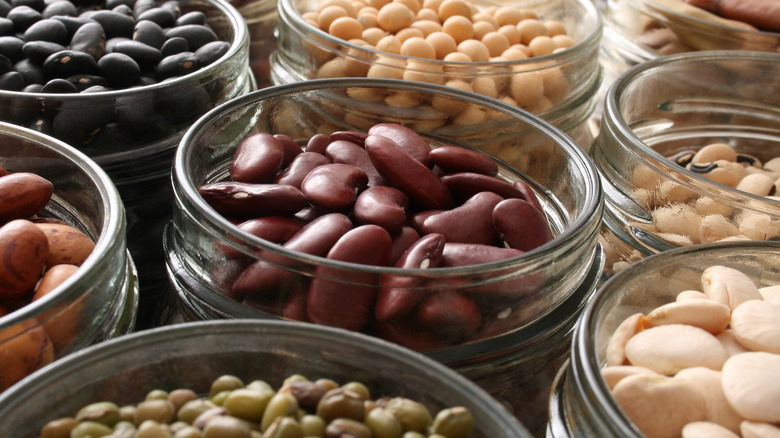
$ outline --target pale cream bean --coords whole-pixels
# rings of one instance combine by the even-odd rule
[[[662,375],[673,375],[685,368],[699,366],[719,370],[728,357],[720,342],[709,332],[693,326],[677,324],[671,324],[646,329],[636,334],[628,340],[625,346],[626,357],[631,365],[647,367]]]
[[[715,242],[739,234],[738,228],[727,218],[721,215],[708,215],[703,218],[702,219],[699,232],[699,242],[704,243]]]
[[[705,420],[719,425],[734,433],[739,432],[739,425],[745,419],[738,413],[737,413],[726,398],[723,391],[722,376],[722,372],[700,367],[685,368],[676,374],[675,378],[692,383],[703,394],[706,401],[706,411]]]
[[[700,148],[693,157],[691,162],[700,163],[713,163],[720,160],[724,160],[736,163],[737,159],[736,151],[730,146],[724,143],[712,143]]]
[[[674,302],[663,305],[649,312],[645,318],[644,321],[646,327],[653,327],[672,324],[684,324],[700,328],[710,333],[715,334],[719,333],[729,324],[730,316],[730,308],[724,304],[719,303],[712,300],[693,299],[681,302]]]
[[[409,26],[414,21],[415,15],[407,6],[402,3],[392,2],[381,7],[377,15],[378,23],[382,29],[388,32],[393,33],[397,32]]]
[[[451,35],[457,43],[474,38],[474,30],[473,23],[466,17],[459,15],[448,17],[442,24],[442,31],[443,31]]]
[[[725,363],[722,370],[723,388],[725,396],[736,411],[746,419],[773,423],[780,421],[780,381],[777,377],[777,372],[780,368],[780,355],[764,352],[747,352],[730,357]]]
[[[457,44],[454,38],[450,35],[444,32],[438,31],[440,32],[433,32],[426,37],[426,41],[435,49],[437,59],[444,59],[447,55],[456,51],[457,49]]]
[[[739,438],[741,436],[720,425],[715,423],[704,421],[698,421],[696,422],[692,422],[685,425],[682,430],[682,438]]]
[[[723,347],[729,357],[733,356],[733,355],[749,351],[743,346],[739,342],[733,335],[732,331],[730,329],[726,329],[716,335],[716,337]]]
[[[759,292],[765,301],[769,302],[777,306],[780,306],[780,284],[778,285],[770,286],[759,288]]]
[[[742,438],[780,438],[780,427],[765,422],[745,421],[740,425],[740,430]]]
[[[473,39],[468,39],[458,43],[457,49],[459,52],[464,53],[469,56],[470,59],[475,62],[487,62],[490,56],[488,48],[481,41]]]
[[[617,383],[624,378],[636,374],[644,373],[658,375],[655,371],[642,367],[627,365],[617,365],[615,366],[607,366],[602,368],[601,373],[609,389],[612,390]]]
[[[702,421],[706,415],[706,401],[700,391],[691,383],[678,379],[645,373],[641,373],[623,378],[615,387],[611,393],[627,416],[647,438],[665,438],[681,435],[682,428],[687,424],[696,421]]]
[[[613,333],[608,343],[606,351],[606,363],[611,366],[622,365],[626,364],[625,346],[632,337],[644,329],[644,315],[641,313],[636,313],[631,315],[621,322]]]
[[[732,313],[730,328],[735,339],[748,350],[769,352],[780,355],[780,308],[762,299],[756,299],[744,302],[735,308]]]
[[[724,266],[717,265],[711,266],[704,270],[701,276],[702,287],[703,292],[715,301],[726,305],[733,310],[746,301],[751,300],[762,299],[762,298],[754,282],[744,273],[736,269]]]
[[[699,299],[704,299],[709,300],[708,296],[702,292],[694,290],[686,290],[677,294],[676,298],[676,302],[682,302],[690,300]]]

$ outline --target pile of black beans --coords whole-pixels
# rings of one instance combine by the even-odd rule
[[[230,43],[220,40],[206,22],[205,14],[200,11],[183,13],[178,1],[169,1],[159,4],[154,0],[108,0],[101,2],[86,0],[0,0],[0,89],[36,93],[85,93],[120,89],[151,84],[188,74],[214,62],[228,51]]]

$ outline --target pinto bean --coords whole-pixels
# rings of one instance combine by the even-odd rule
[[[260,183],[267,182],[273,178],[281,168],[284,162],[285,154],[285,149],[281,142],[271,135],[264,133],[256,133],[245,138],[239,144],[229,167],[229,173],[233,181],[249,183]]]
[[[0,177],[0,224],[11,220],[29,218],[41,211],[51,198],[53,191],[53,184],[46,179],[36,174],[25,172],[15,172]]]
[[[0,227],[0,252],[3,256],[0,263],[0,298],[20,298],[24,296],[34,288],[42,273],[49,255],[49,248],[47,238],[43,231],[31,222],[24,219],[15,219]]]

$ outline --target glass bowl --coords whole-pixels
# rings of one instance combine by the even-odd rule
[[[222,57],[205,67],[186,75],[149,85],[110,91],[65,94],[0,91],[0,120],[39,131],[69,144],[87,155],[106,171],[119,191],[127,212],[127,245],[136,261],[142,290],[139,322],[145,326],[161,300],[156,289],[166,284],[161,238],[163,226],[170,219],[171,209],[170,170],[175,149],[182,135],[195,120],[213,107],[234,97],[254,89],[254,80],[248,66],[249,42],[247,27],[241,14],[223,0],[180,0],[179,4],[183,13],[199,11],[205,14],[207,23],[221,40],[231,42],[230,48]]]
[[[232,0],[230,4],[238,9],[247,25],[249,34],[249,66],[258,89],[272,85],[271,77],[270,56],[277,46],[277,38],[276,34],[278,21],[277,0]]]
[[[470,90],[508,102],[536,114],[568,134],[583,147],[587,147],[593,139],[588,120],[597,104],[597,94],[601,81],[601,67],[597,58],[602,30],[601,18],[591,1],[583,0],[534,1],[498,4],[484,1],[473,1],[477,11],[494,10],[500,6],[532,12],[541,21],[553,20],[563,25],[566,34],[577,44],[540,56],[532,56],[526,59],[486,62],[470,62],[416,58],[375,49],[360,39],[345,41],[315,27],[304,18],[305,12],[317,10],[321,2],[310,0],[279,0],[279,33],[278,48],[271,56],[272,79],[274,84],[340,76],[386,78],[412,80]],[[342,69],[333,65],[346,65]]]
[[[366,384],[373,398],[392,396],[406,397],[424,404],[433,411],[458,405],[468,407],[474,419],[473,437],[509,438],[530,437],[527,431],[510,413],[476,385],[435,361],[393,344],[357,333],[321,326],[283,321],[225,320],[206,322],[194,322],[150,329],[107,342],[79,353],[37,373],[0,396],[0,418],[9,438],[35,436],[43,424],[42,412],[49,419],[74,415],[79,408],[93,402],[111,400],[121,405],[139,403],[150,390],[159,389],[169,391],[179,388],[189,388],[201,395],[208,395],[212,380],[224,374],[234,375],[247,382],[262,379],[277,389],[285,379],[295,374],[311,379],[328,378],[342,384],[357,381]]]
[[[583,312],[576,326],[569,363],[562,367],[554,386],[550,401],[550,422],[547,436],[556,437],[598,436],[611,437],[639,437],[643,436],[621,410],[602,376],[601,369],[606,363],[606,351],[609,340],[618,325],[631,315],[640,312],[645,314],[663,304],[675,301],[678,293],[687,290],[702,291],[702,272],[710,266],[719,265],[739,270],[748,276],[759,288],[780,284],[780,242],[726,242],[696,245],[674,249],[645,258],[618,273],[599,288]]]
[[[170,279],[184,320],[235,318],[307,318],[284,309],[302,295],[290,292],[299,286],[305,289],[313,279],[332,280],[345,289],[364,290],[368,297],[380,291],[375,279],[394,274],[423,285],[413,287],[423,293],[448,283],[452,292],[484,291],[480,306],[482,323],[472,332],[454,337],[421,328],[410,318],[379,324],[371,317],[359,330],[434,356],[440,361],[464,370],[472,368],[488,384],[488,375],[505,372],[504,381],[525,382],[562,354],[558,347],[567,343],[566,334],[583,302],[595,289],[596,279],[590,274],[604,266],[597,240],[603,199],[597,174],[583,150],[557,128],[518,108],[492,99],[442,86],[394,80],[336,78],[278,85],[245,95],[215,109],[197,122],[185,136],[177,152],[173,174],[173,187],[176,199],[174,218],[165,233],[165,247]],[[524,181],[533,187],[556,237],[543,246],[511,259],[459,268],[407,269],[371,266],[336,261],[291,250],[252,235],[215,211],[197,191],[202,184],[224,180],[238,144],[248,134],[264,132],[288,135],[302,145],[315,133],[346,131],[365,132],[379,122],[392,122],[411,128],[433,145],[452,144],[487,152],[499,164],[499,179]],[[262,300],[232,298],[232,284],[248,265],[259,260],[272,260],[291,277],[290,286],[272,290]],[[442,109],[467,104],[490,117],[455,126],[446,122],[448,116],[432,107],[401,110],[364,97],[404,92],[424,100],[436,99]],[[525,402],[505,385],[494,384],[493,389],[504,393],[520,411],[527,408]],[[526,361],[526,366],[508,366]]]
[[[94,249],[75,273],[45,296],[21,307],[3,303],[14,310],[0,318],[0,367],[3,371],[0,381],[0,391],[41,366],[95,343],[131,332],[134,328],[138,299],[138,285],[134,264],[126,248],[124,208],[118,192],[105,172],[85,155],[60,141],[25,128],[0,122],[0,166],[10,172],[32,172],[53,182],[54,192],[52,198],[39,216],[62,220],[89,236],[95,243]],[[34,347],[40,343],[40,361],[28,367],[19,363],[28,347]]]
[[[606,270],[613,272],[644,256],[679,246],[733,239],[770,240],[780,236],[780,202],[777,197],[754,194],[735,186],[734,182],[718,178],[713,170],[724,169],[732,176],[759,169],[748,161],[757,158],[763,164],[780,155],[780,124],[776,116],[780,102],[775,91],[779,88],[780,54],[738,51],[709,51],[673,55],[646,62],[629,70],[611,87],[607,96],[601,132],[591,148],[590,154],[601,174],[605,189],[604,238],[610,249]],[[732,148],[740,164],[715,160],[716,167],[685,165],[684,155],[713,143],[722,143]]]

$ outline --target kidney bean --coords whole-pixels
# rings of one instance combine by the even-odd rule
[[[307,313],[310,321],[314,323],[338,327],[359,332],[369,321],[373,313],[372,307],[377,293],[376,284],[378,280],[377,275],[369,272],[359,272],[323,266],[318,266],[307,297]],[[328,253],[327,259],[376,266],[387,266],[390,260],[392,244],[390,236],[383,228],[375,225],[363,225],[349,231],[342,236]]]
[[[306,151],[311,152],[315,152],[320,154],[324,156],[326,148],[331,141],[327,135],[320,133],[318,133],[309,138],[306,148]]]
[[[277,174],[283,165],[285,153],[283,145],[274,136],[264,133],[255,133],[243,139],[237,147],[228,170],[233,181],[251,183],[258,183],[267,182]]]
[[[496,205],[503,201],[503,197],[491,192],[480,192],[471,197],[463,204],[455,208],[430,215],[424,219],[421,230],[422,234],[439,233],[445,236],[448,242],[473,243],[488,245],[495,245],[498,237],[493,225],[493,212]]]
[[[379,135],[391,139],[402,149],[412,157],[428,168],[433,168],[433,162],[430,156],[431,149],[427,141],[421,137],[418,133],[411,129],[401,125],[390,123],[382,123],[371,126],[368,131],[368,135]]]
[[[395,265],[407,249],[420,238],[419,234],[413,227],[404,225],[400,231],[391,234],[392,242],[393,246],[392,250],[391,265]]]
[[[378,335],[383,339],[416,351],[421,352],[429,351],[445,347],[451,344],[442,339],[432,331],[421,325],[411,317],[400,321],[394,321],[387,323],[377,324],[375,328]]]
[[[303,151],[301,147],[289,136],[284,134],[273,134],[274,138],[282,144],[284,151],[283,167],[289,166],[296,156],[300,155]]]
[[[429,217],[436,214],[446,211],[447,210],[426,210],[413,214],[409,219],[408,224],[414,228],[417,232],[423,233],[423,225],[425,220]]]
[[[296,321],[308,322],[307,308],[308,282],[301,287],[290,292],[283,306],[282,313],[281,312],[282,317]]]
[[[488,245],[463,243],[447,242],[443,250],[442,257],[441,266],[446,267],[458,267],[475,265],[499,261],[522,255],[524,251],[512,248],[505,248]]]
[[[539,212],[544,213],[543,207],[541,205],[536,195],[531,187],[526,182],[519,180],[512,182],[513,186],[521,192],[523,196],[522,198],[536,208]]]
[[[375,306],[374,313],[376,320],[381,323],[400,319],[409,314],[425,295],[429,292],[427,288],[421,288],[425,283],[425,279],[413,276],[386,274],[381,278],[380,289]],[[446,240],[443,235],[434,233],[421,237],[408,248],[394,265],[396,268],[411,269],[428,269],[440,266],[444,247]]]
[[[487,175],[471,172],[459,172],[442,176],[441,180],[449,190],[456,200],[465,200],[480,192],[492,192],[500,196],[505,199],[514,198],[524,198],[523,193],[517,188],[505,181]]]
[[[552,240],[553,236],[545,215],[530,203],[522,199],[504,199],[493,208],[492,217],[493,225],[498,232],[503,242],[510,247],[524,251],[530,251]]]
[[[434,332],[443,339],[453,343],[466,338],[477,331],[482,326],[482,316],[478,305],[473,299],[461,293],[446,290],[428,295],[420,302],[415,313],[415,317],[421,324]]]
[[[303,227],[304,223],[294,218],[283,216],[266,216],[252,219],[236,224],[241,230],[260,238],[278,244],[283,244],[288,240]],[[226,256],[231,257],[242,257],[244,254],[227,245],[223,245],[223,251]]]
[[[346,140],[334,140],[329,143],[325,149],[325,155],[331,163],[348,164],[358,167],[364,170],[368,177],[368,186],[370,187],[386,185],[385,181],[376,169],[364,148],[356,144]]]
[[[464,172],[472,172],[492,176],[496,175],[498,171],[498,167],[494,159],[482,152],[463,147],[451,146],[442,146],[434,148],[430,152],[430,156],[434,164],[447,173]]]
[[[364,142],[367,135],[366,133],[351,131],[338,131],[331,133],[328,137],[331,141],[344,140],[356,144],[362,148],[364,146]]]
[[[289,184],[299,189],[304,178],[315,168],[330,163],[322,154],[306,151],[295,157],[288,167],[287,167],[276,177],[274,182],[278,184]]]
[[[366,172],[355,166],[344,164],[327,164],[314,168],[301,182],[301,190],[309,203],[319,209],[327,211],[345,211],[353,205],[359,193],[367,187],[368,179]]]
[[[358,195],[354,205],[354,217],[359,224],[373,224],[381,226],[390,233],[396,233],[405,225],[407,218],[407,210],[409,206],[409,200],[407,196],[399,190],[389,186],[375,186],[368,188]]]
[[[224,181],[204,185],[199,188],[199,193],[218,213],[229,216],[250,218],[273,215],[291,215],[307,205],[306,198],[300,190],[289,185],[269,184],[255,184]]]
[[[445,209],[450,207],[453,202],[450,192],[438,177],[427,167],[409,154],[394,141],[381,135],[368,135],[365,141],[365,147],[372,162],[382,177],[391,185],[406,193],[414,204],[424,209]]]
[[[53,191],[53,184],[46,179],[36,174],[25,172],[14,172],[0,177],[0,224],[11,220],[29,218],[41,211],[51,198]]]

